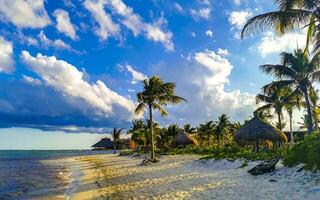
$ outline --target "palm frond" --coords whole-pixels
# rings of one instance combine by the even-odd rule
[[[136,108],[135,111],[136,116],[137,115],[139,115],[144,112],[146,108],[146,104],[142,102],[140,103],[139,104]]]
[[[153,103],[152,106],[154,108],[159,111],[160,115],[163,116],[167,116],[168,114],[168,112],[158,104],[157,103]]]
[[[274,75],[277,78],[295,78],[296,76],[296,72],[288,67],[287,67],[283,65],[275,65],[268,64],[264,65],[261,65],[260,68],[262,71],[268,74]]]

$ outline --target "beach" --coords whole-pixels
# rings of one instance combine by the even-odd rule
[[[241,168],[244,161],[240,160],[231,161],[225,160],[199,160],[199,156],[191,155],[161,156],[160,162],[146,166],[141,166],[142,157],[138,156],[134,157],[113,155],[114,154],[104,155],[86,156],[66,158],[55,160],[60,162],[64,162],[69,169],[73,177],[65,196],[47,196],[39,199],[73,199],[77,200],[94,199],[206,199],[244,199],[248,200],[253,199],[312,199],[319,199],[320,195],[320,180],[319,173],[300,170],[301,166],[290,168],[284,167],[281,163],[277,164],[275,172],[258,176],[253,176],[247,173],[247,170],[260,162],[248,162],[248,166]]]

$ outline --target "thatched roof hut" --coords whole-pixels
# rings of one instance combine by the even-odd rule
[[[114,148],[113,143],[109,138],[104,138],[102,139],[98,142],[92,146],[95,150],[106,149],[112,149]]]
[[[172,144],[173,147],[181,147],[189,145],[198,145],[198,141],[192,136],[191,135],[186,133],[187,132],[183,132],[179,134],[173,139]]]
[[[236,131],[234,135],[234,140],[239,143],[245,143],[256,142],[256,143],[264,141],[278,142],[282,143],[283,142],[287,142],[287,138],[285,134],[281,131],[275,127],[264,121],[260,119],[255,115],[254,118],[253,118]]]

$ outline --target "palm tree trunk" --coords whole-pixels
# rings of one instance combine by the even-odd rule
[[[153,123],[152,108],[150,104],[149,107],[149,120],[150,126],[149,124],[150,128],[150,135],[151,145],[150,150],[151,156],[150,158],[153,162],[154,158],[154,145],[153,130]]]
[[[314,127],[317,132],[318,129],[318,125],[317,114],[316,109],[317,109],[315,104],[313,110],[314,124],[315,126]]]
[[[278,126],[279,130],[283,131],[282,130],[282,125],[281,116],[281,112],[279,112],[277,111],[278,118],[278,122],[279,128]]]
[[[303,85],[302,88],[302,92],[303,92],[306,104],[308,116],[307,115],[308,119],[308,122],[307,127],[309,135],[312,132],[313,128],[312,118],[312,114],[310,102],[308,94],[307,86]]]
[[[289,113],[289,116],[290,120],[289,118],[290,128],[290,132],[291,142],[294,143],[293,133],[292,128],[292,113]]]
[[[116,141],[114,140],[113,144],[114,142],[114,154],[116,154]]]

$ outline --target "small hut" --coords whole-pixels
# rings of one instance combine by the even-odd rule
[[[256,149],[258,150],[259,143],[271,142],[273,143],[280,144],[284,142],[287,142],[287,138],[285,134],[277,128],[262,120],[255,114],[254,113],[254,117],[249,121],[237,130],[234,135],[234,140],[238,143],[246,144],[251,143],[252,145],[252,143],[256,145]]]
[[[101,140],[92,146],[93,150],[109,150],[114,149],[113,142],[108,138],[102,138]]]
[[[173,139],[172,144],[173,147],[184,147],[190,145],[198,145],[198,141],[192,136],[191,135],[186,133],[187,132],[183,132],[179,134]]]

